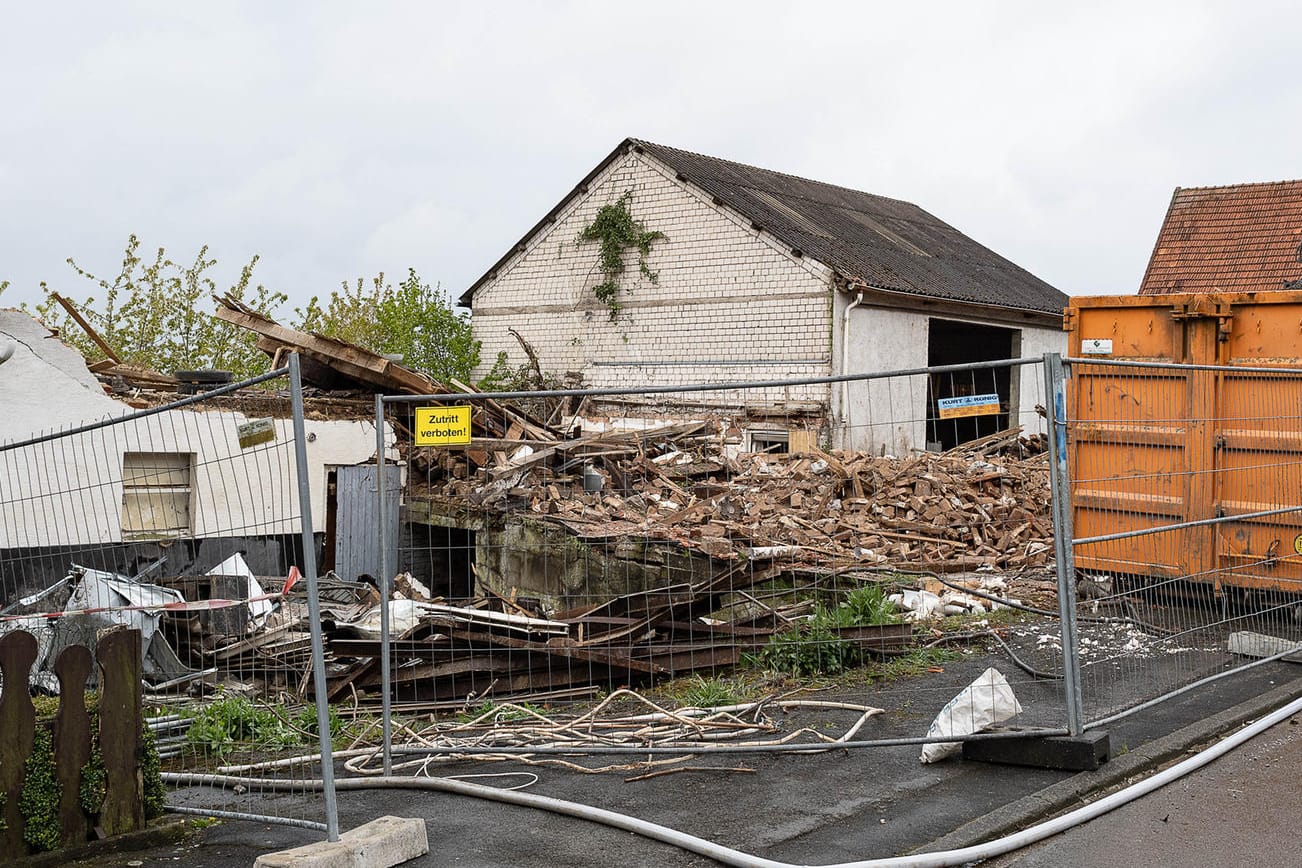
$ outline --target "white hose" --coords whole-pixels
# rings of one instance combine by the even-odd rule
[[[1029,845],[1082,824],[1145,795],[1208,764],[1290,716],[1302,712],[1301,697],[1203,751],[1152,776],[1093,803],[997,840],[956,850],[838,863],[823,868],[941,868],[992,858]],[[378,777],[362,779],[339,779],[334,782],[339,790],[386,788],[436,790],[540,809],[595,822],[657,840],[738,868],[802,868],[795,864],[754,856],[660,825],[596,807],[533,794],[504,790],[447,779]],[[321,787],[321,781],[289,781],[273,779],[250,779],[231,776],[165,773],[164,781],[177,784],[241,784],[252,787]]]

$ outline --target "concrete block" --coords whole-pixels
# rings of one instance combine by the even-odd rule
[[[1274,656],[1299,647],[1299,643],[1279,637],[1247,631],[1236,631],[1229,636],[1227,646],[1229,653],[1258,658]],[[1281,657],[1286,662],[1302,663],[1302,649]]]
[[[357,855],[356,868],[389,868],[428,853],[429,847],[424,818],[402,818],[385,815],[340,835],[342,842],[349,844]]]
[[[355,868],[355,857],[353,847],[342,842],[320,841],[287,850],[260,855],[255,861],[254,868]]]
[[[1078,737],[1029,735],[1025,736],[964,742],[963,759],[968,760],[1074,771],[1094,771],[1109,760],[1110,754],[1110,741],[1106,731],[1092,730]],[[1017,732],[1014,727],[994,727],[989,732]]]
[[[425,821],[420,818],[402,818],[387,816],[378,818],[354,829],[342,833],[338,842],[321,841],[288,850],[261,855],[254,863],[255,868],[390,868],[427,853],[429,849]]]

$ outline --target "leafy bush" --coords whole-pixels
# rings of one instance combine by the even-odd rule
[[[395,287],[385,282],[383,272],[368,282],[359,278],[352,284],[346,281],[323,303],[315,295],[303,309],[296,309],[298,328],[349,341],[375,352],[402,355],[404,365],[426,372],[441,382],[453,379],[468,380],[479,361],[480,341],[474,341],[469,320],[453,311],[450,296],[440,287],[424,283],[414,269],[408,269],[408,276]]]
[[[319,731],[316,709],[315,705],[309,705],[302,708],[294,719],[293,726],[306,736],[317,738]],[[344,722],[335,707],[328,707],[327,711],[329,728],[332,742],[341,735],[345,728]]]
[[[839,628],[892,624],[900,621],[881,586],[873,584],[856,588],[850,591],[842,602],[830,609],[818,603],[810,620],[794,628],[771,636],[768,643],[755,657],[757,663],[771,670],[805,676],[835,674],[862,662],[862,651],[851,642],[843,639],[835,632]]]
[[[303,734],[270,709],[258,706],[243,696],[229,696],[217,700],[196,711],[187,734],[187,742],[199,749],[219,757],[229,754],[240,744],[256,744],[261,747],[282,748],[303,742]]]

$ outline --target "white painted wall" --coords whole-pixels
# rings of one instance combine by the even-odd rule
[[[1014,342],[1018,357],[1039,357],[1046,352],[1066,353],[1066,333],[1056,329],[946,313],[924,313],[898,309],[863,306],[851,310],[850,336],[845,359],[848,372],[883,372],[927,367],[929,320],[934,318],[1014,329],[1020,334]],[[834,409],[843,425],[836,443],[843,448],[898,455],[926,448],[927,376],[917,375],[856,382],[834,392]],[[1028,433],[1043,432],[1043,420],[1033,409],[1045,399],[1041,366],[1024,366],[1015,379],[1015,424],[1022,424]],[[841,318],[852,299],[840,293],[837,298],[837,373],[841,372]]]
[[[543,231],[474,294],[472,322],[476,338],[483,342],[481,376],[503,350],[514,367],[526,359],[506,328],[514,327],[538,352],[543,368],[552,372],[581,371],[592,386],[655,385],[802,378],[831,372],[830,273],[823,265],[796,256],[675,179],[674,174],[650,156],[631,153],[617,159]],[[576,237],[602,207],[631,190],[633,218],[668,236],[653,246],[648,266],[659,274],[656,284],[640,275],[636,253],[628,255],[621,294],[624,310],[612,324],[605,306],[592,295],[592,287],[604,280],[597,266],[597,242],[576,245]],[[746,404],[829,400],[826,386],[814,386],[777,393],[743,395]]]
[[[121,542],[122,456],[124,452],[176,452],[193,453],[191,517],[196,537],[286,534],[299,532],[292,421],[276,419],[276,440],[241,451],[236,430],[248,418],[239,413],[180,409],[0,453],[0,548]],[[20,441],[42,433],[136,411],[106,395],[82,358],[25,314],[0,310],[0,340],[14,340],[17,350],[0,370],[0,444]],[[325,530],[327,469],[372,460],[375,450],[374,422],[305,420],[314,530]]]
[[[130,412],[130,408],[106,395],[100,383],[87,369],[85,360],[80,353],[64,344],[34,318],[18,310],[0,310],[0,345],[9,342],[14,348],[13,354],[0,368],[0,443],[9,442],[77,422],[101,419]]]

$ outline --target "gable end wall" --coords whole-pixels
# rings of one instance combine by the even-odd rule
[[[650,156],[632,151],[617,159],[545,229],[474,294],[472,309],[474,334],[483,343],[481,376],[503,351],[513,367],[526,361],[521,347],[506,329],[514,328],[532,345],[547,372],[582,371],[586,383],[595,387],[784,379],[826,375],[831,372],[831,272],[819,263],[793,255],[738,216],[716,205]],[[591,289],[601,282],[597,242],[575,244],[578,235],[604,205],[614,202],[631,190],[633,218],[667,237],[654,245],[647,263],[659,280],[652,282],[639,273],[636,252],[627,255],[620,296],[624,309],[615,323]],[[815,402],[826,405],[829,393],[827,386],[809,386],[767,395],[747,394],[745,403]]]

